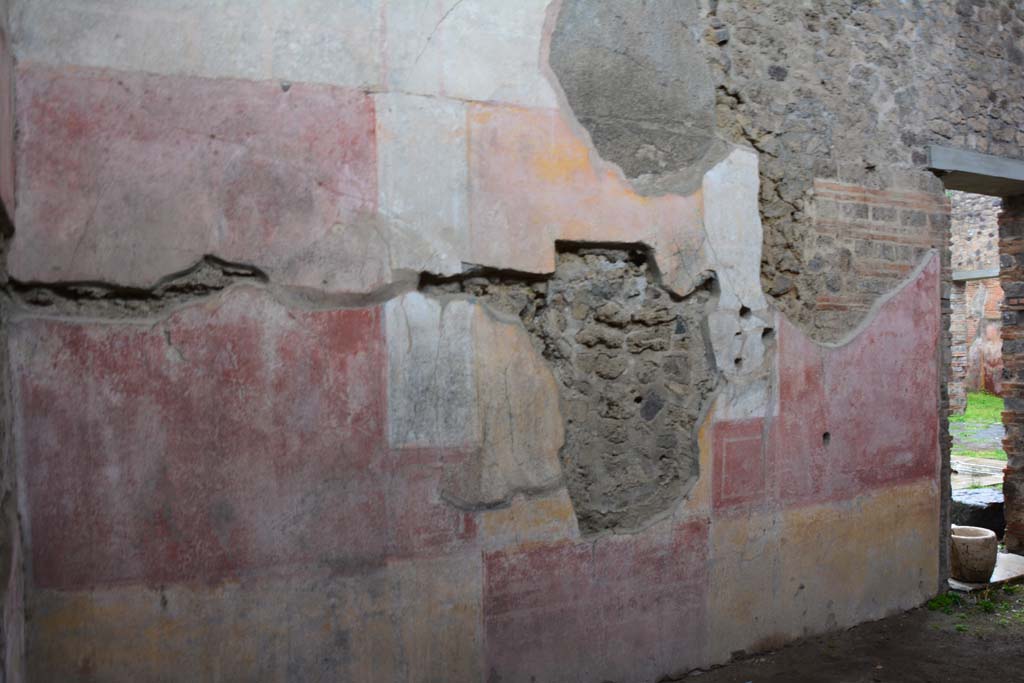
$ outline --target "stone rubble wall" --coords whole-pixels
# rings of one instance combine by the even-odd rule
[[[865,192],[924,192],[941,202],[942,183],[926,170],[928,145],[935,144],[1020,159],[1024,138],[1024,84],[1019,76],[1024,60],[1024,7],[1014,0],[963,0],[941,3],[907,3],[900,0],[799,2],[778,3],[767,0],[717,0],[709,2],[704,44],[716,86],[719,127],[735,141],[746,141],[762,154],[761,210],[765,219],[764,284],[777,305],[815,339],[827,341],[841,338],[865,316],[857,271],[880,256],[881,241],[865,235],[873,248],[852,249],[845,240],[821,240],[821,224],[828,234],[834,198],[820,192],[823,182],[858,187]],[[889,221],[880,236],[900,235],[941,250],[948,225],[933,225],[927,216],[905,215],[894,203],[869,216],[853,206],[840,219]],[[909,250],[890,258],[893,264],[914,265],[917,254]],[[845,310],[834,309],[836,298],[851,303]],[[828,269],[815,268],[816,258],[832,265]]]
[[[941,341],[949,322],[948,201],[921,168],[920,147],[946,114],[908,121],[881,115],[932,97],[928,80],[969,22],[945,7],[924,16],[924,48],[913,42],[911,10],[830,0],[819,11],[788,3],[622,2],[599,8],[580,0],[263,2],[16,0],[11,8],[17,125],[15,234],[10,245],[8,365],[26,537],[27,659],[31,680],[67,680],[650,681],[917,606],[943,581],[944,395]],[[949,116],[953,144],[976,117],[960,122]],[[1018,14],[990,19],[1013,33]]]
[[[954,191],[949,193],[952,208],[950,237],[952,254],[952,267],[954,271],[974,271],[995,270],[999,269],[998,232],[998,217],[1002,204],[1001,198]]]

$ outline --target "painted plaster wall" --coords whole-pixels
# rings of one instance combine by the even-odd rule
[[[719,127],[734,142],[747,142],[761,153],[761,212],[766,224],[762,279],[773,304],[817,341],[842,339],[865,318],[878,296],[895,288],[926,251],[934,248],[948,260],[949,206],[942,200],[943,184],[926,169],[930,144],[1020,159],[1024,122],[1021,38],[1024,34],[1024,7],[1016,0],[965,0],[934,2],[824,0],[820,1],[713,0],[706,2],[700,27],[715,86]],[[944,348],[949,348],[951,270],[944,267]],[[950,411],[950,396],[942,382],[940,415]],[[943,462],[948,462],[950,441],[942,438]],[[944,465],[943,488],[948,491],[948,473]],[[842,191],[845,201],[823,188]],[[942,367],[953,365],[947,354]]]
[[[761,291],[760,154],[733,144],[679,191],[642,192],[593,147],[546,62],[559,7],[550,2],[351,0],[329,3],[223,3],[33,0],[13,6],[18,122],[16,232],[8,259],[15,297],[9,354],[28,540],[29,662],[31,680],[646,681],[911,607],[933,594],[939,582],[939,365],[941,255],[924,248],[841,342],[822,346],[770,305]],[[702,335],[716,383],[697,430],[699,472],[692,486],[629,529],[582,533],[559,453],[574,409],[559,398],[558,377],[517,316],[469,292],[440,298],[420,280],[509,278],[545,289],[560,254],[555,243],[645,244],[657,266],[658,286],[675,297],[709,296]],[[217,286],[195,284],[212,262]]]

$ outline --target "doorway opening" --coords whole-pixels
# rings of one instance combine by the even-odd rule
[[[1002,539],[1008,552],[1024,554],[1024,162],[943,147],[930,148],[930,168],[943,180],[952,204],[950,277],[949,286],[946,385],[949,405],[948,424],[950,439],[944,440],[942,530],[947,534],[950,522],[991,527]],[[986,498],[973,507],[978,514],[989,513],[991,519],[961,517],[972,509],[959,501],[973,497]],[[999,502],[1003,518],[993,516]]]
[[[989,528],[1001,538],[1005,528],[1003,483],[1006,454],[1002,447],[1005,434],[1002,418],[1004,403],[1002,396],[1002,305],[1004,297],[999,276],[999,240],[998,217],[1002,208],[1002,198],[951,190],[946,190],[951,207],[950,234],[950,257],[952,276],[950,292],[949,363],[946,369],[949,398],[949,421],[951,481],[951,520],[953,524]]]

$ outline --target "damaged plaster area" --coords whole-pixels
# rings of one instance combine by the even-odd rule
[[[643,244],[558,243],[555,272],[545,275],[483,269],[448,278],[422,273],[418,291],[377,293],[375,302],[349,301],[354,308],[384,304],[389,349],[401,349],[388,362],[389,439],[394,447],[444,447],[467,455],[449,466],[441,486],[441,498],[459,509],[484,509],[508,505],[515,495],[540,495],[566,486],[582,533],[632,532],[671,512],[700,476],[697,431],[722,376],[734,390],[749,368],[755,371],[763,359],[762,325],[747,308],[734,312],[734,274],[722,271],[727,290],[723,298],[716,279],[705,280],[683,298],[664,285],[652,251]],[[137,320],[160,318],[238,286],[257,285],[280,303],[315,309],[346,307],[345,302],[310,300],[303,290],[272,284],[259,269],[208,257],[187,271],[165,278],[153,289],[135,289],[99,283],[8,284],[8,295],[18,307],[32,316],[84,319]]]
[[[547,359],[557,379],[566,437],[559,459],[582,533],[636,530],[668,511],[689,491],[699,476],[697,428],[716,383],[717,375],[706,328],[707,313],[713,297],[706,286],[680,300],[664,289],[649,250],[639,245],[560,245],[555,272],[548,278],[525,278],[510,274],[470,276],[446,280],[425,279],[421,292],[442,299],[468,297],[498,312],[517,317],[528,330],[538,351]]]
[[[57,316],[118,319],[161,315],[181,306],[241,283],[267,283],[267,277],[262,271],[251,266],[230,263],[208,256],[187,270],[164,278],[153,288],[137,288],[111,285],[107,283],[74,282],[68,283],[22,283],[12,279],[8,284],[7,293],[18,305],[32,309],[35,314],[46,312]]]
[[[695,44],[697,14],[666,0],[585,8],[576,0],[564,0],[550,39],[550,64],[564,93],[563,112],[444,103],[446,131],[424,135],[420,126],[440,121],[437,101],[396,93],[377,99],[379,118],[377,152],[359,158],[383,160],[380,215],[349,207],[321,241],[297,245],[277,241],[258,259],[263,271],[210,259],[147,290],[89,284],[13,285],[13,297],[29,307],[71,317],[153,317],[239,282],[261,283],[277,301],[305,308],[383,308],[387,382],[387,441],[392,450],[435,449],[464,460],[449,464],[438,495],[455,508],[474,510],[507,506],[516,495],[532,496],[567,487],[582,533],[633,532],[675,509],[699,478],[697,430],[717,387],[746,412],[763,412],[772,318],[760,287],[761,225],[757,210],[758,156],[716,137],[712,78]],[[447,181],[423,194],[420,168],[429,163]],[[461,141],[442,152],[429,144],[435,137]],[[321,220],[314,214],[296,219],[296,226]],[[481,270],[458,274],[466,263],[481,264]],[[414,145],[424,161],[407,164]],[[242,250],[216,253],[247,261]],[[601,165],[616,164],[629,182]],[[584,131],[573,131],[563,118],[583,125]]]

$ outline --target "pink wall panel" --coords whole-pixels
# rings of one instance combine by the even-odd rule
[[[487,669],[493,680],[524,681],[649,681],[689,662],[700,660],[704,647],[707,582],[707,521],[668,522],[636,535],[602,537],[591,543],[570,542],[534,545],[485,554],[484,609]]]
[[[372,98],[363,92],[327,86],[177,77],[31,65],[22,66],[18,72],[19,167],[19,238],[12,243],[11,274],[22,280],[105,280],[143,287],[190,266],[205,254],[277,270],[293,284],[318,285],[305,270],[316,265],[309,248],[330,236],[332,227],[376,208],[375,114]],[[305,263],[294,263],[301,253]]]
[[[728,510],[766,503],[786,508],[850,499],[862,493],[937,475],[938,453],[937,345],[939,337],[938,259],[934,257],[919,275],[882,306],[875,317],[848,343],[834,348],[816,345],[784,318],[779,318],[778,355],[778,415],[770,421],[769,442],[762,443],[762,420],[719,421],[714,425],[714,509]]]
[[[35,320],[15,327],[13,343],[19,394],[18,424],[26,468],[33,543],[34,577],[38,586],[67,588],[126,581],[158,582],[216,578],[256,567],[307,562],[380,563],[388,549],[387,493],[382,444],[384,360],[379,309],[311,313],[287,311],[260,294],[247,292],[225,300],[186,310],[153,327],[111,324],[75,325]]]

